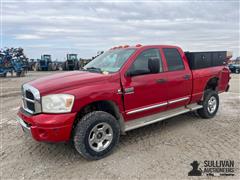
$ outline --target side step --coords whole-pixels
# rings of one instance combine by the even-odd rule
[[[192,111],[202,108],[202,105],[200,105],[196,103],[183,107],[181,107],[166,111],[152,115],[137,119],[129,121],[125,123],[125,132],[128,131],[145,126],[151,124],[167,119],[178,115],[186,113]]]

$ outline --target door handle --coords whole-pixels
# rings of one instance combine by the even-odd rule
[[[157,79],[156,82],[159,83],[163,83],[167,82],[167,79]]]
[[[191,76],[188,74],[186,75],[185,75],[182,77],[186,80],[189,80]]]

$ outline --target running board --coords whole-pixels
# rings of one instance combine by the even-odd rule
[[[195,103],[184,107],[181,107],[159,113],[152,115],[137,119],[133,120],[131,120],[125,123],[125,132],[128,131],[145,126],[151,124],[167,119],[178,115],[182,114],[199,109],[203,107],[204,106]]]

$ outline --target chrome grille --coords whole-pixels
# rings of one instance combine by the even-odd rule
[[[26,98],[33,100],[34,100],[34,96],[31,91],[27,90],[26,92],[25,90]]]
[[[31,86],[28,84],[24,84],[22,87],[22,93],[23,109],[29,113],[34,114],[40,113],[41,112],[40,95],[39,91],[35,88]]]

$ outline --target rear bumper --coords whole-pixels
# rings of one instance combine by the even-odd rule
[[[59,114],[48,114],[30,115],[24,112],[24,110],[19,110],[17,120],[21,126],[24,132],[31,135],[36,141],[53,142],[61,142],[68,141],[70,140],[72,127],[74,121],[76,116],[76,113]]]

